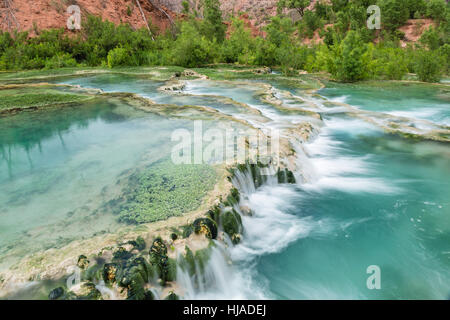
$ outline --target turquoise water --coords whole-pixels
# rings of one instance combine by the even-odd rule
[[[320,110],[324,122],[291,112],[284,112],[258,98],[261,87],[252,82],[235,84],[217,81],[187,81],[185,91],[175,94],[157,92],[157,88],[164,83],[134,76],[112,75],[100,75],[91,77],[73,78],[63,82],[106,91],[118,91],[138,93],[159,103],[208,106],[226,114],[246,120],[261,129],[278,128],[288,135],[290,129],[306,121],[314,124],[317,134],[307,143],[292,142],[299,155],[298,162],[307,180],[296,185],[268,185],[244,197],[255,214],[251,217],[243,217],[245,231],[242,244],[225,250],[235,263],[231,267],[217,255],[210,264],[207,275],[212,281],[211,289],[189,292],[187,297],[195,299],[249,299],[447,299],[450,294],[450,146],[444,143],[410,140],[389,134],[362,120],[348,116],[338,107],[331,112],[310,105],[311,110]],[[105,211],[95,223],[86,218],[116,191],[109,189],[123,172],[146,164],[170,152],[170,145],[166,143],[172,129],[190,127],[191,120],[169,120],[118,105],[92,103],[81,108],[19,115],[12,122],[0,119],[3,160],[0,164],[0,214],[5,217],[0,228],[6,236],[0,245],[25,247],[35,242],[37,248],[57,246],[62,240],[113,230],[119,227],[112,214]],[[343,102],[361,109],[428,121],[440,124],[449,124],[450,94],[445,87],[410,85],[399,88],[328,84],[327,88],[319,90],[324,102]],[[381,290],[369,290],[366,285],[368,266],[379,266],[381,273]],[[271,80],[276,95],[283,96],[278,90],[287,90],[312,104],[316,101],[305,91],[288,88]],[[305,103],[287,97],[283,102],[292,107],[304,107]],[[73,222],[76,227],[90,225],[85,231],[61,228]],[[2,252],[20,252],[12,247]],[[55,235],[49,239],[48,230]],[[28,238],[19,241],[24,233]]]
[[[320,90],[320,94],[333,100],[347,103],[365,110],[382,112],[394,115],[433,121],[438,124],[450,125],[450,88],[442,86],[424,85],[420,86],[412,84],[394,84],[391,86],[376,86],[372,87],[369,85],[360,86],[354,85],[341,85],[331,84],[327,88]]]
[[[255,217],[244,217],[245,234],[241,244],[229,251],[235,265],[230,269],[216,262],[211,264],[211,273],[216,274],[215,282],[223,284],[205,291],[190,293],[190,298],[215,299],[219,298],[332,299],[445,299],[450,297],[450,151],[448,144],[423,141],[412,141],[388,134],[365,122],[345,116],[338,110],[329,113],[323,112],[324,122],[317,137],[304,145],[305,155],[301,161],[310,178],[306,183],[290,186],[267,186],[249,196],[249,202],[255,213]],[[391,88],[331,84],[318,92],[326,99],[345,103],[365,110],[387,113],[412,119],[423,119],[440,124],[448,124],[450,113],[448,89],[417,85],[411,85]],[[291,114],[286,114],[260,101],[255,94],[261,89],[251,83],[235,85],[225,82],[197,81],[188,83],[183,95],[160,95],[144,90],[131,90],[160,102],[180,104],[199,104],[209,106],[238,117],[249,118],[238,107],[227,108],[214,97],[219,96],[230,98],[260,111],[267,120],[253,123],[260,126],[288,127],[307,119]],[[368,266],[377,265],[381,271],[381,290],[368,290],[366,283]],[[279,85],[281,89],[302,97],[302,91]],[[110,85],[100,87],[109,91]],[[272,85],[277,88],[276,80]]]
[[[114,232],[126,225],[117,222],[117,217],[106,203],[120,195],[128,176],[136,170],[147,168],[159,160],[170,157],[174,143],[171,141],[173,131],[177,129],[193,130],[192,120],[170,119],[135,109],[123,102],[98,99],[78,106],[21,113],[0,118],[0,270],[6,269],[25,256],[47,249],[63,247],[72,241],[91,237],[96,235]]]
[[[317,173],[317,180],[293,190],[286,213],[304,222],[306,229],[290,244],[279,252],[263,255],[257,260],[255,282],[268,283],[267,296],[282,299],[445,299],[450,297],[450,151],[447,146],[425,142],[411,142],[383,133],[355,121],[326,119],[328,127],[309,147],[313,166]],[[381,268],[381,290],[369,290],[366,285],[366,268],[375,264]]]

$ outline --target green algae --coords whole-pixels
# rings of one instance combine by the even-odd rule
[[[214,168],[208,165],[175,165],[169,160],[164,160],[153,165],[148,169],[132,175],[129,179],[129,186],[124,192],[125,203],[121,207],[119,214],[119,221],[133,224],[146,223],[164,220],[173,216],[180,216],[184,213],[196,210],[201,204],[208,191],[212,189],[217,179],[216,173]]]
[[[66,104],[84,101],[92,98],[91,96],[87,95],[63,92],[48,86],[44,86],[40,87],[26,87],[7,89],[6,88],[0,89],[0,113],[2,113],[14,111],[31,108],[35,108],[48,106]]]

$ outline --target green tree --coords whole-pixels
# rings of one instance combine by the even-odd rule
[[[232,21],[230,37],[223,42],[222,49],[222,58],[224,62],[231,63],[238,62],[244,64],[250,64],[254,63],[256,46],[255,44],[255,40],[252,36],[250,30],[246,28],[243,21],[237,18],[233,18]]]
[[[425,46],[429,49],[432,50],[436,50],[440,47],[441,43],[441,41],[438,33],[434,27],[429,27],[422,35],[420,39],[420,43]]]
[[[443,57],[439,53],[434,51],[423,50],[418,53],[416,60],[416,72],[420,81],[427,82],[439,82],[441,78],[442,70],[442,66],[445,65],[445,61],[443,61]]]
[[[220,8],[220,0],[204,0],[204,7],[203,12],[204,18],[203,31],[206,37],[211,41],[216,39],[219,44],[225,39],[226,30],[226,26],[223,22],[222,16],[222,12]]]
[[[404,0],[379,0],[378,4],[381,10],[382,20],[383,27],[387,30],[393,32],[399,27],[405,24],[408,19],[410,14],[407,6],[405,6]]]
[[[173,45],[172,56],[172,60],[175,65],[179,65],[185,67],[198,67],[205,64],[213,63],[216,55],[216,43],[210,41],[198,31],[194,23],[188,21],[181,24],[181,32]]]
[[[132,65],[130,53],[127,49],[121,47],[117,47],[117,48],[110,50],[107,56],[107,63],[109,68],[112,68],[120,66],[128,66]]]
[[[190,13],[190,6],[188,1],[184,0],[182,3],[182,8],[183,6],[182,13],[187,15],[188,14]]]
[[[439,22],[440,22],[446,19],[446,16],[448,12],[448,5],[446,1],[444,0],[429,0],[427,4],[427,14],[430,18],[435,19]]]
[[[305,10],[311,4],[311,0],[279,0],[278,4],[277,4],[279,12],[283,9],[286,8],[291,9],[295,9],[300,15],[302,17],[304,16]]]
[[[334,57],[333,62],[334,66],[331,71],[334,77],[338,80],[344,82],[353,82],[365,79],[368,75],[370,58],[368,54],[368,50],[367,45],[363,43],[359,34],[355,31],[349,31],[342,42],[333,46],[333,53]]]

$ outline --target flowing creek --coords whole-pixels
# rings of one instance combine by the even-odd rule
[[[250,177],[238,175],[233,182],[255,215],[242,217],[244,229],[242,241],[237,245],[218,243],[199,281],[178,269],[177,282],[184,292],[184,298],[200,299],[446,299],[450,297],[450,152],[448,142],[443,142],[449,135],[450,90],[414,84],[401,88],[372,88],[361,85],[328,85],[314,94],[311,90],[294,89],[280,82],[187,80],[182,91],[168,93],[157,90],[165,83],[127,75],[102,74],[94,76],[73,78],[56,82],[111,92],[130,92],[163,104],[206,106],[263,130],[278,129],[296,151],[297,185],[281,185],[271,179],[256,190]],[[137,110],[123,104],[90,102],[80,107],[16,115],[0,119],[2,158],[0,165],[0,212],[1,218],[0,265],[6,268],[27,252],[62,246],[75,239],[118,230],[121,226],[113,213],[99,208],[116,194],[117,178],[134,168],[148,166],[170,155],[171,149],[170,136],[173,129],[192,128],[191,120],[166,118]],[[381,290],[369,290],[366,285],[367,269],[371,264],[381,268]],[[307,142],[291,132],[302,123],[312,124],[313,134]],[[402,137],[403,133],[435,136],[439,139],[411,139]],[[266,100],[261,92],[268,90],[276,103]],[[209,126],[217,126],[218,120],[211,119]]]

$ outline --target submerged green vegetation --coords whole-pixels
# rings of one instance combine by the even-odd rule
[[[0,87],[0,113],[7,112],[14,110],[21,109],[34,108],[54,105],[74,103],[84,101],[93,97],[81,94],[64,92],[53,87],[43,85],[45,86],[20,87],[16,88],[12,87]]]
[[[226,63],[278,67],[286,74],[292,74],[300,70],[330,73],[335,81],[352,82],[368,79],[404,79],[410,73],[414,73],[420,81],[437,82],[444,75],[449,73],[450,61],[450,9],[445,0],[347,0],[317,1],[313,10],[306,9],[312,1],[279,1],[279,15],[272,18],[264,30],[264,36],[254,36],[243,20],[237,17],[227,18],[229,24],[228,33],[220,11],[218,0],[203,1],[202,15],[185,4],[184,11],[187,16],[169,31],[152,39],[146,29],[134,30],[128,25],[116,25],[90,15],[83,23],[82,29],[79,33],[67,35],[63,29],[40,31],[38,36],[30,38],[27,33],[0,33],[0,70],[44,69],[51,70],[57,68],[99,66],[105,67],[174,65],[193,68],[215,63]],[[418,42],[401,45],[406,35],[397,29],[409,19],[431,18],[435,22],[423,34]],[[382,10],[382,30],[368,30],[366,23],[368,16],[366,9],[374,3]],[[295,22],[286,16],[284,8],[296,9],[302,18]],[[316,34],[324,40],[320,42],[310,41]],[[153,26],[153,34],[159,33]]]
[[[129,179],[129,183],[122,198],[126,202],[119,208],[119,221],[129,223],[144,223],[153,222],[166,219],[172,216],[179,216],[183,214],[197,209],[201,203],[208,191],[212,189],[215,184],[217,177],[214,168],[208,165],[175,165],[169,160],[164,160],[152,165],[149,169],[133,174]]]

